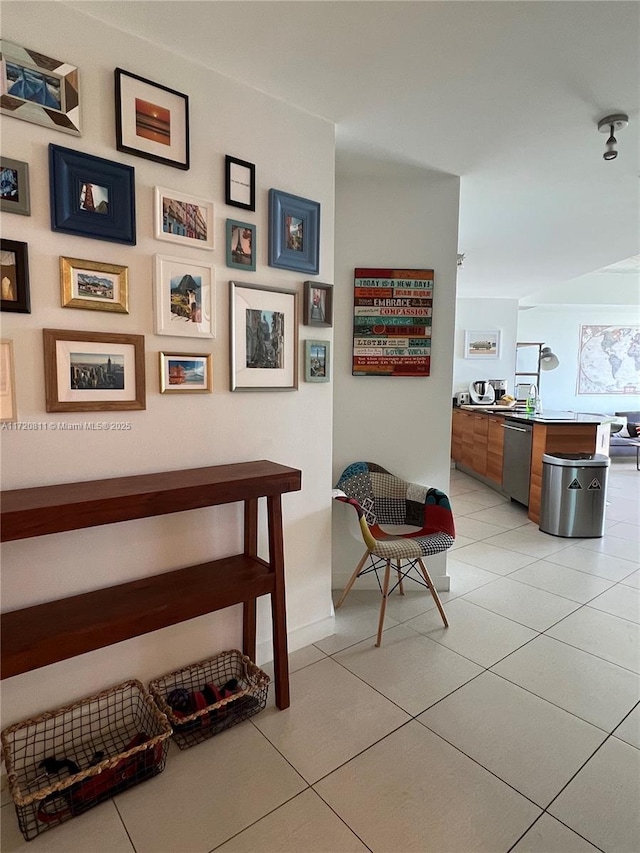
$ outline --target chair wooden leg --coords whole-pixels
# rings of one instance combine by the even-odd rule
[[[398,580],[399,591],[400,595],[404,595],[403,577],[401,570],[401,561],[399,558],[396,562],[396,568],[397,572]]]
[[[338,601],[334,606],[337,610],[343,603],[356,580],[369,555],[369,551],[366,551],[358,564]]]
[[[441,616],[445,627],[448,627],[448,621],[444,610],[442,606],[441,601],[424,563],[422,559],[417,559],[423,575]]]
[[[375,645],[378,648],[381,644],[382,634],[389,588],[391,567],[391,560],[387,559],[386,563],[382,598],[380,610],[377,638]]]

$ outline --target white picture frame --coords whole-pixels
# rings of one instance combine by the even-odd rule
[[[206,250],[214,250],[214,205],[212,201],[167,188],[155,186],[154,223],[155,239]]]
[[[464,345],[464,358],[473,360],[492,359],[496,359],[500,357],[501,336],[501,330],[493,330],[489,331],[466,331]]]
[[[154,312],[155,322],[154,329],[156,334],[181,337],[214,338],[216,326],[215,307],[215,270],[213,264],[193,260],[162,255],[156,255],[154,259]]]

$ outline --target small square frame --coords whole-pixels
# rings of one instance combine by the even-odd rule
[[[30,202],[29,169],[28,163],[4,157],[0,157],[0,212],[30,216]]]
[[[230,342],[231,390],[294,390],[298,388],[298,295],[296,291],[246,283],[230,281],[230,321],[231,327]],[[264,332],[259,333],[264,324]]]
[[[155,190],[155,213],[154,218],[156,239],[201,249],[210,250],[214,249],[214,205],[212,201],[158,186]]]
[[[17,413],[15,393],[15,372],[13,342],[12,340],[2,339],[0,342],[0,423],[17,422]]]
[[[311,326],[332,327],[333,323],[333,285],[312,281],[304,281],[304,288],[303,319],[303,324]]]
[[[331,346],[330,341],[305,340],[305,382],[330,382],[330,352]]]
[[[190,166],[189,135],[189,98],[185,94],[117,67],[115,72],[115,97],[116,143],[117,150],[187,171]]]
[[[155,255],[154,284],[155,333],[180,337],[215,338],[215,272],[213,264],[200,262],[192,259]],[[189,287],[187,278],[192,279],[194,287]]]
[[[60,261],[60,273],[61,307],[123,313],[128,313],[128,267],[112,264],[61,256]],[[89,274],[84,280],[80,277],[85,273]]]
[[[246,210],[255,211],[256,183],[255,165],[247,161],[226,155],[225,160],[225,204],[238,207]]]
[[[256,271],[256,226],[248,223],[227,219],[226,224],[226,267],[248,271]]]
[[[465,331],[464,358],[473,360],[488,359],[496,359],[500,357],[501,330],[493,330],[491,331]]]
[[[145,368],[144,335],[116,334],[86,331],[43,329],[46,406],[46,412],[98,412],[145,409]],[[114,376],[114,388],[102,388],[97,386],[106,383],[108,376]],[[106,356],[108,360],[106,369],[97,359]],[[101,370],[95,370],[96,363]]]
[[[2,273],[0,310],[6,312],[31,314],[28,255],[28,247],[27,243],[0,238],[0,251],[4,259],[6,253],[12,253],[15,261],[14,265],[2,264]]]
[[[78,68],[64,61],[52,58],[3,39],[0,43],[2,57],[1,94],[0,101],[2,114],[14,117],[77,136],[81,136],[81,126],[79,80]],[[12,77],[16,78],[11,84],[11,88],[20,83],[18,69],[27,69],[32,77],[39,77],[50,103],[43,104],[9,91],[9,82]]]
[[[51,230],[92,238],[134,245],[136,241],[135,198],[135,171],[132,167],[77,151],[49,144]],[[86,207],[87,187],[91,187],[91,207]],[[106,195],[106,209],[104,200],[100,199]],[[94,197],[94,188],[99,191]]]
[[[269,265],[278,268],[299,271],[316,275],[319,271],[320,203],[274,189],[269,189]]]
[[[160,381],[160,394],[211,393],[213,389],[212,366],[212,354],[195,354],[180,352],[159,352]],[[203,377],[188,376],[189,372],[195,370],[199,364]]]

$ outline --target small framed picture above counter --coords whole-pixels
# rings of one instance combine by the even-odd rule
[[[466,331],[464,345],[464,358],[469,359],[496,359],[500,357],[501,332],[498,329],[493,331]]]

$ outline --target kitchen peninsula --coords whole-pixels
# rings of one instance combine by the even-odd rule
[[[453,410],[451,455],[458,468],[504,494],[528,506],[528,518],[535,523],[539,523],[542,482],[542,457],[544,453],[608,453],[608,416],[570,412],[548,411],[537,414],[516,411],[504,406],[482,406],[464,405]],[[523,434],[523,455],[515,464],[510,454],[508,439],[505,449],[505,436],[510,434],[507,430]],[[514,496],[506,486],[515,469],[528,483],[522,497]]]

